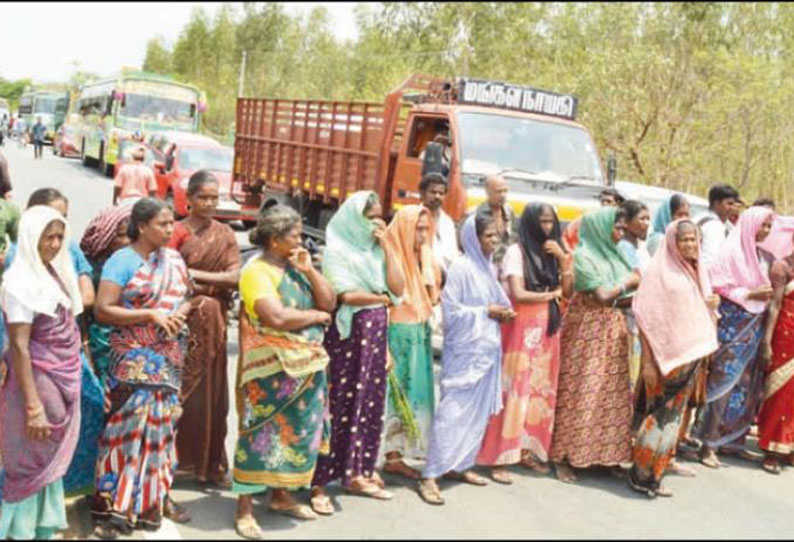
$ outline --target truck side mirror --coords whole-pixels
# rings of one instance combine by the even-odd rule
[[[446,177],[444,170],[444,165],[442,161],[443,145],[439,143],[428,142],[424,150],[424,155],[421,173],[422,177],[429,173],[438,173],[443,175]]]
[[[607,184],[610,186],[614,186],[616,180],[617,168],[617,162],[616,158],[613,154],[609,154],[607,161]]]

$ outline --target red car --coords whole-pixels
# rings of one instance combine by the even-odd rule
[[[79,127],[67,124],[63,124],[56,132],[53,142],[52,149],[54,155],[65,157],[80,157],[81,153],[78,142],[80,140]]]
[[[155,155],[154,170],[158,185],[157,196],[169,202],[177,218],[188,215],[188,207],[186,191],[190,176],[197,171],[203,169],[211,171],[218,180],[220,199],[215,218],[221,220],[240,220],[249,224],[257,220],[258,211],[245,209],[231,197],[231,175],[234,153],[232,147],[227,147],[208,137],[196,134],[173,132],[161,132],[150,137],[148,146]]]

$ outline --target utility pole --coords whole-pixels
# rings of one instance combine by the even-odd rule
[[[244,90],[244,83],[246,63],[247,51],[242,51],[241,66],[239,75],[238,88],[238,97],[242,97]]]

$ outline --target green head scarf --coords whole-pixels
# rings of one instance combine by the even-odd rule
[[[328,224],[326,231],[326,246],[323,257],[323,273],[331,283],[337,295],[351,291],[359,290],[379,294],[388,293],[392,298],[393,303],[398,303],[399,299],[392,295],[386,284],[386,272],[384,252],[373,237],[374,223],[363,215],[370,197],[376,195],[371,191],[360,191],[353,194],[344,201]],[[341,340],[348,338],[351,332],[353,315],[358,311],[372,306],[352,306],[344,304],[339,307],[336,316],[336,324]]]
[[[625,280],[632,271],[631,266],[622,252],[612,240],[612,233],[618,208],[608,207],[584,215],[581,222],[579,236],[580,240],[574,254],[575,291],[591,291],[602,286],[613,287]]]

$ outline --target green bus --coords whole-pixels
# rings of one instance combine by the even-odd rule
[[[29,132],[39,117],[47,128],[45,143],[52,144],[55,133],[59,127],[63,124],[69,103],[69,93],[65,91],[41,90],[33,90],[23,93],[19,100],[18,113],[19,117],[25,121],[26,132]]]
[[[83,165],[98,166],[101,171],[110,176],[118,159],[120,140],[131,137],[137,133],[143,138],[147,138],[153,132],[168,130],[195,133],[199,131],[201,114],[206,108],[206,100],[203,92],[193,85],[177,82],[167,77],[141,72],[133,72],[105,79],[84,85],[74,98],[72,107],[78,124],[78,139]]]

